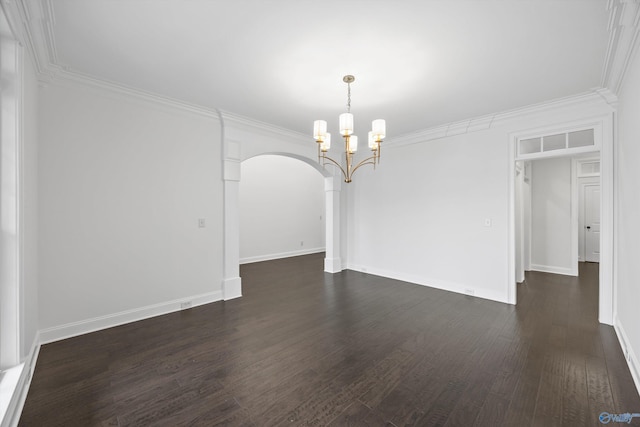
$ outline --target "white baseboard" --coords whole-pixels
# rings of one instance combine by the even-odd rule
[[[244,264],[286,258],[317,253],[325,252],[325,248],[324,247],[320,248],[316,248],[299,250],[280,253],[262,255],[250,257],[241,258],[239,262],[240,264]]]
[[[141,320],[182,310],[185,303],[190,303],[190,307],[193,307],[223,300],[223,294],[221,290],[209,293],[187,297],[152,305],[80,321],[40,330],[41,343],[44,344],[84,334]]]
[[[242,296],[241,277],[233,277],[231,278],[223,279],[222,287],[223,291],[223,300],[227,301],[228,300],[241,297]]]
[[[342,260],[339,258],[325,258],[324,261],[324,271],[330,273],[337,273],[341,271],[342,271]]]
[[[476,288],[472,285],[468,285],[420,276],[386,270],[349,263],[346,268],[352,270],[406,282],[438,289],[481,298],[503,303],[508,303],[507,289],[504,290],[504,293],[494,292]]]
[[[638,357],[635,353],[632,346],[630,344],[624,328],[617,317],[614,324],[614,328],[624,354],[637,390],[640,395],[640,365]]]
[[[550,273],[563,275],[574,276],[578,277],[578,271],[576,271],[571,268],[535,264],[531,264],[531,270],[534,271]]]
[[[29,353],[22,364],[15,368],[11,368],[17,370],[13,373],[18,377],[12,390],[7,391],[3,389],[2,394],[9,393],[8,397],[8,406],[5,411],[4,416],[0,416],[0,427],[17,427],[19,422],[20,418],[32,379],[40,349],[40,338],[37,332]]]

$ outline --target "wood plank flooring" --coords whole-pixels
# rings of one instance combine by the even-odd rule
[[[640,400],[612,328],[597,323],[598,295],[598,264],[581,264],[580,279],[543,273],[528,273],[525,284],[519,285],[517,307],[350,271],[333,275],[323,273],[323,254],[318,254],[241,266],[244,298],[215,303],[42,346],[20,426],[309,426],[601,426],[597,416],[604,411],[612,413],[640,412]],[[630,425],[640,425],[639,417]]]

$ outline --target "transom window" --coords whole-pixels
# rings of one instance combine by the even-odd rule
[[[529,137],[522,137],[517,140],[517,159],[528,159],[561,155],[567,154],[568,155],[596,151],[600,149],[600,128],[595,126],[593,127],[573,130],[556,133],[551,133],[544,135],[537,135]]]

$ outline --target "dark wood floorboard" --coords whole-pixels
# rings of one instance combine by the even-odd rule
[[[613,329],[598,323],[598,264],[580,264],[580,278],[532,272],[518,288],[518,306],[512,306],[351,271],[331,275],[323,272],[323,254],[243,265],[243,298],[210,304],[42,346],[35,373],[20,422],[20,426],[393,426],[599,426],[598,416],[603,410],[611,413],[640,412],[640,400]],[[638,417],[630,425],[640,425]]]

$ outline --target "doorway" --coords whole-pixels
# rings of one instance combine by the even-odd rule
[[[582,262],[600,262],[601,220],[601,205],[600,162],[599,158],[580,158],[575,160],[575,166],[577,177],[578,205],[579,225],[578,224],[579,244],[579,260]]]
[[[243,161],[241,165],[241,175],[239,199],[240,223],[240,264],[325,252],[325,203],[324,178],[321,173],[309,165],[297,159],[278,155],[259,155]]]
[[[599,296],[598,321],[612,326],[614,315],[613,250],[613,230],[614,226],[613,201],[613,116],[609,113],[579,122],[571,122],[565,126],[557,125],[512,133],[509,139],[510,176],[509,183],[510,194],[509,199],[510,226],[509,233],[509,260],[507,301],[512,304],[517,304],[517,286],[518,271],[517,254],[522,252],[518,249],[521,243],[517,228],[516,189],[517,185],[516,162],[561,157],[577,158],[596,157],[600,158],[600,211]],[[578,209],[573,209],[572,214],[572,229],[578,237]],[[577,238],[573,239],[572,256],[577,268],[579,243]],[[574,191],[574,205],[578,205],[578,191]],[[572,183],[572,188],[577,188],[577,183]]]
[[[589,262],[599,262],[600,258],[600,183],[597,184],[583,185],[581,193],[582,204],[581,209],[584,213],[584,225],[581,230],[581,235],[584,244],[579,247],[583,247],[584,255],[584,261]]]
[[[579,262],[600,262],[600,206],[601,198],[599,169],[600,159],[591,155],[587,160],[583,157],[552,157],[516,163],[515,201],[516,247],[516,279],[518,283],[523,283],[526,271],[537,271],[572,276],[579,276]]]

